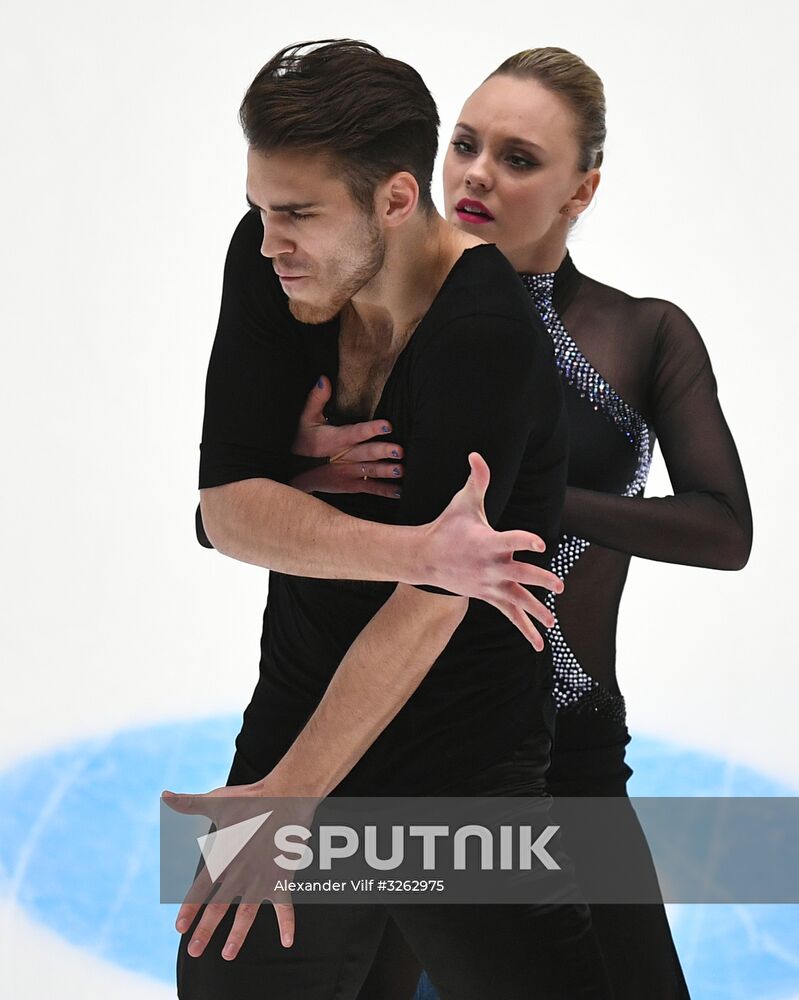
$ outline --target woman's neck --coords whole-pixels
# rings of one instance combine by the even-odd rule
[[[562,231],[549,233],[541,240],[533,244],[517,248],[507,254],[509,260],[518,272],[539,274],[557,271],[567,253],[566,240],[568,228]]]

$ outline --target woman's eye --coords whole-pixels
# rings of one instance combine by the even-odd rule
[[[468,141],[460,139],[462,140],[453,140],[451,143],[452,147],[458,152],[465,153],[469,153],[473,151],[472,145]]]
[[[508,157],[508,161],[512,167],[523,169],[530,168],[536,166],[534,162],[518,155],[514,154]]]
[[[313,214],[305,213],[300,213],[293,210],[290,214],[292,219],[299,221],[305,220],[311,218]]]

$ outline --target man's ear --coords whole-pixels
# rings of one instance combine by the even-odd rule
[[[375,201],[376,211],[378,216],[386,226],[395,227],[404,223],[415,211],[419,201],[419,187],[415,177],[407,171],[400,171],[390,177],[379,186],[376,192]]]

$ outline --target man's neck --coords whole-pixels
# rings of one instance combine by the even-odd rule
[[[428,310],[454,264],[467,248],[478,245],[484,241],[451,227],[437,212],[427,216],[420,212],[417,218],[410,220],[398,230],[388,232],[385,260],[380,272],[351,300],[349,308],[358,322],[353,325],[367,341],[374,338],[386,343],[387,338],[395,349],[400,349]]]

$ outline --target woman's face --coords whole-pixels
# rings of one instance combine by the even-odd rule
[[[576,217],[589,203],[599,179],[598,170],[579,171],[574,114],[559,96],[532,80],[500,75],[483,83],[465,103],[444,160],[444,187],[447,219],[455,226],[496,244],[518,270],[555,269],[562,258],[570,219]]]

